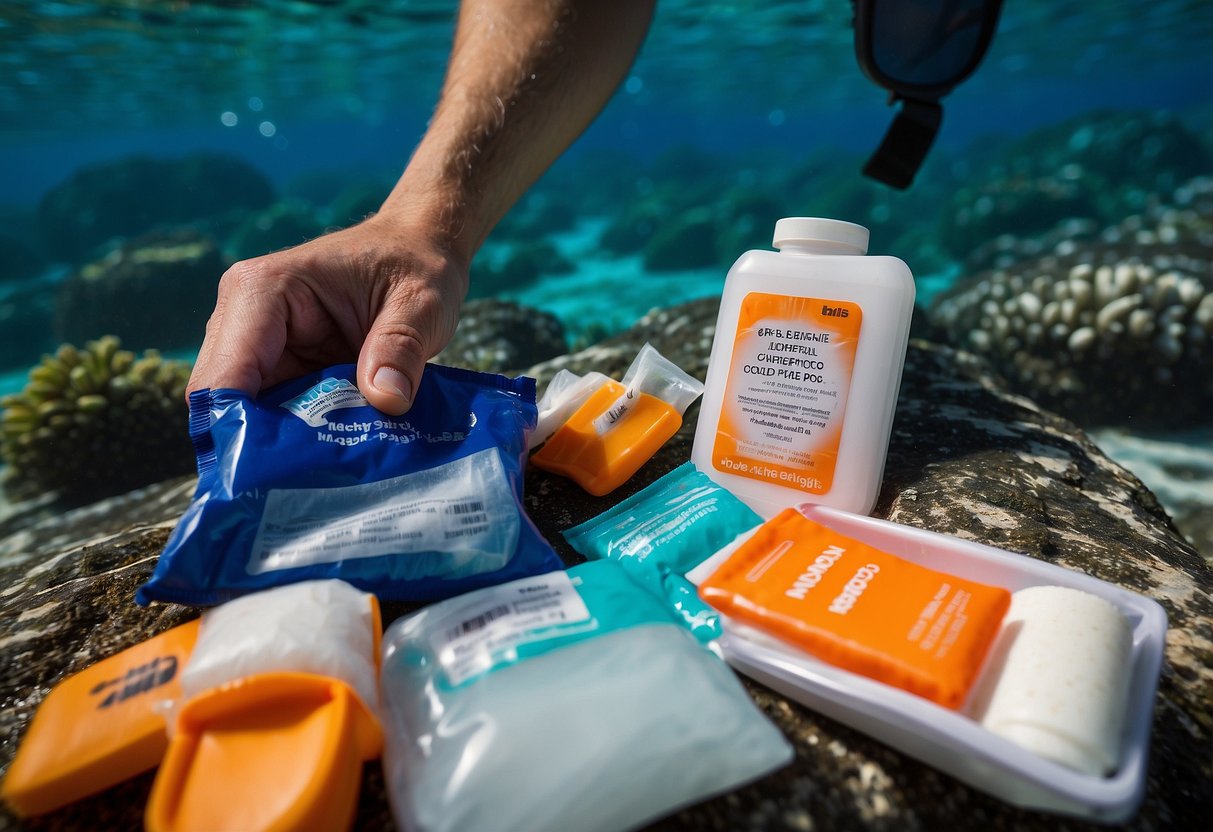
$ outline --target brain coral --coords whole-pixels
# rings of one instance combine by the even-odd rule
[[[28,497],[44,492],[56,492],[63,503],[78,504],[121,493],[192,470],[193,457],[188,436],[184,391],[190,370],[186,363],[164,360],[151,349],[138,360],[132,352],[119,349],[118,338],[107,336],[87,344],[83,351],[66,344],[30,371],[28,385],[20,392],[0,399],[4,414],[0,427],[0,455],[7,464],[4,487],[15,497]]]
[[[1213,180],[1195,180],[1177,193],[1180,206],[1157,206],[1145,215],[1134,216],[1090,241],[1063,241],[1043,256],[984,273],[940,298],[931,314],[954,344],[986,356],[1017,390],[1085,425],[1175,426],[1206,421],[1213,405],[1213,241],[1209,207]]]

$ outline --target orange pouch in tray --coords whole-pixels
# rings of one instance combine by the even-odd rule
[[[725,614],[794,645],[835,666],[895,686],[954,709],[962,705],[1011,601],[1008,590],[977,583],[913,564],[809,520],[794,509],[787,509],[766,523],[700,586],[701,598]]]

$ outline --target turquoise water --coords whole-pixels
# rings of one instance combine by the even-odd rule
[[[959,281],[990,278],[993,267],[1049,274],[1041,254],[1098,244],[1113,264],[1135,256],[1144,234],[1174,250],[1150,255],[1192,282],[1188,294],[1213,293],[1209,251],[1213,238],[1213,7],[1205,0],[1007,0],[994,45],[977,74],[946,98],[943,129],[913,190],[898,194],[861,178],[860,169],[894,112],[856,65],[847,0],[730,3],[662,0],[639,57],[604,112],[494,232],[473,265],[473,295],[502,297],[551,312],[562,320],[571,346],[624,329],[649,309],[719,292],[729,264],[746,248],[768,246],[776,217],[820,214],[858,222],[872,229],[871,251],[905,258],[918,280],[922,321]],[[359,0],[213,0],[167,4],[150,0],[20,0],[0,5],[0,354],[0,394],[18,388],[42,352],[114,331],[135,350],[156,347],[189,360],[200,342],[218,276],[228,263],[301,241],[374,211],[422,135],[442,78],[457,4],[438,0],[385,4]],[[1189,412],[1205,406],[1173,379],[1213,366],[1213,326],[1198,323],[1193,301],[1188,319],[1147,321],[1160,340],[1125,364],[1162,377]],[[165,272],[190,289],[186,296],[163,295],[164,278],[139,276],[131,265],[168,250],[197,252]],[[935,335],[972,350],[990,341],[973,326]],[[96,263],[106,278],[82,296],[80,276]],[[1154,367],[1179,344],[1193,364]]]

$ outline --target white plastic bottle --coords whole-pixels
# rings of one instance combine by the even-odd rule
[[[867,515],[873,509],[880,488],[907,343],[915,293],[913,275],[903,261],[890,256],[865,256],[870,232],[862,226],[827,218],[782,218],[775,225],[774,245],[778,252],[759,250],[744,253],[730,270],[725,283],[692,456],[695,466],[768,518],[784,508],[809,501]]]

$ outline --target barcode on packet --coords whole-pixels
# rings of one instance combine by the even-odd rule
[[[507,604],[501,604],[450,628],[446,635],[446,641],[452,641],[483,628],[495,620],[511,614],[511,607]]]
[[[454,503],[446,507],[446,513],[455,515],[469,514],[484,511],[485,505],[483,501],[476,500],[460,503]]]

